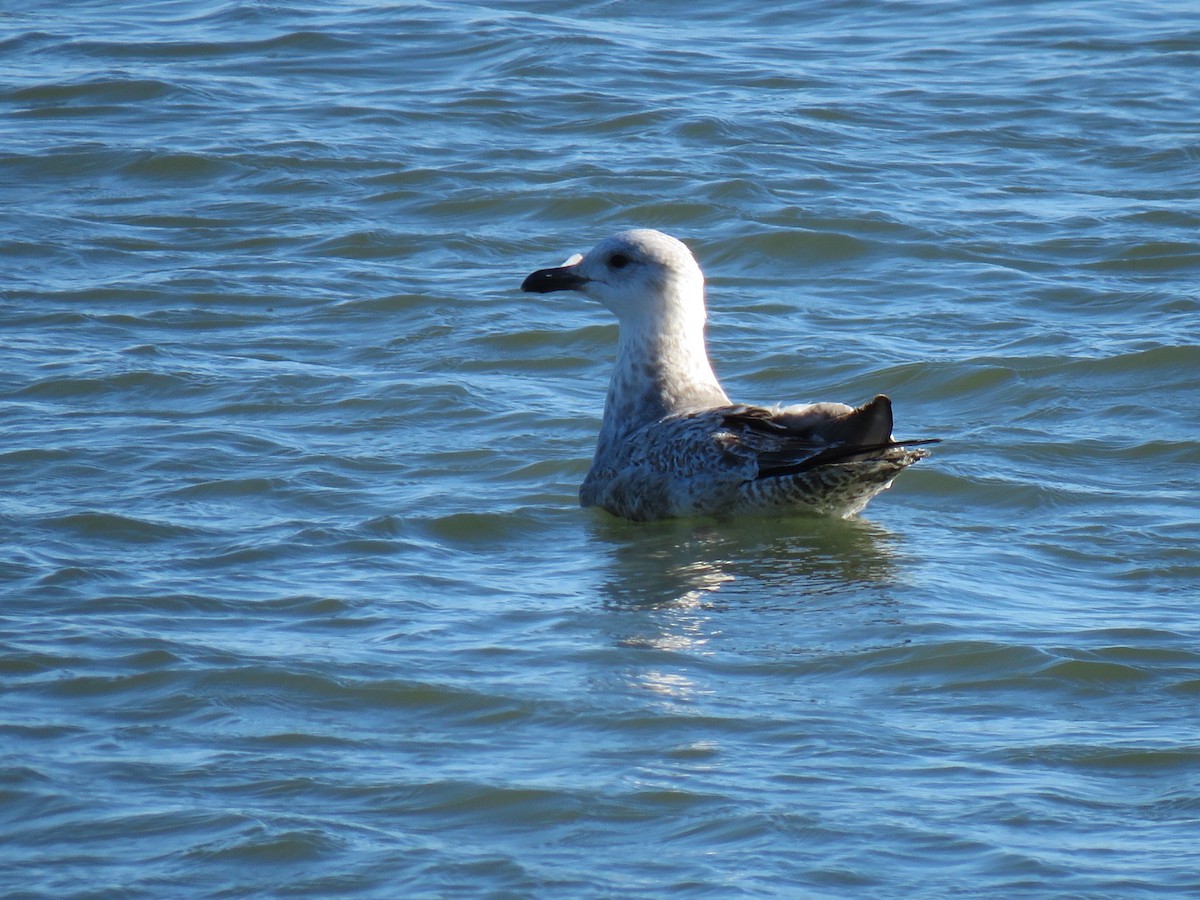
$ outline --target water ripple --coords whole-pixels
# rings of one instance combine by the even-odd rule
[[[1194,99],[1200,30],[1187,4],[986,6],[630,4],[574,0],[559,8],[431,3],[408,9],[173,3],[50,6],[6,16],[4,181],[0,489],[0,669],[5,681],[0,882],[31,893],[163,895],[419,895],[722,896],[1196,892],[1196,654],[1197,272]],[[575,505],[594,442],[616,335],[610,315],[579,297],[521,295],[523,276],[632,224],[664,228],[689,242],[708,274],[711,354],[733,395],[763,402],[894,397],[898,435],[946,439],[858,521],[620,522]]]

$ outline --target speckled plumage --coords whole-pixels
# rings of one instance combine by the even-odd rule
[[[714,375],[705,348],[704,278],[690,251],[680,241],[656,231],[641,229],[617,234],[563,266],[532,273],[521,286],[528,291],[577,290],[607,306],[620,321],[617,357],[605,404],[605,412],[592,465],[579,493],[582,506],[600,506],[612,514],[639,521],[687,515],[810,512],[847,516],[857,514],[907,466],[928,455],[928,451],[893,441],[891,403],[883,394],[856,409],[837,402],[769,408],[732,404]]]

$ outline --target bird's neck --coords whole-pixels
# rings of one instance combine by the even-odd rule
[[[601,454],[626,435],[664,416],[727,404],[729,400],[716,378],[706,352],[703,317],[665,316],[651,322],[622,322],[618,344],[617,357],[606,400],[604,417],[597,452]]]

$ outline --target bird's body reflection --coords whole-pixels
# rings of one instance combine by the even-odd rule
[[[599,515],[590,523],[593,539],[606,545],[611,566],[603,587],[605,603],[659,607],[689,607],[720,602],[735,593],[732,589],[746,582],[772,589],[760,593],[774,603],[785,597],[790,605],[803,606],[807,598],[840,592],[848,586],[884,585],[894,578],[896,557],[902,539],[882,526],[863,520],[832,520],[828,518],[718,521],[684,520],[635,525]]]
[[[590,524],[592,539],[605,547],[610,566],[601,586],[603,607],[616,614],[609,620],[613,643],[631,653],[625,676],[632,686],[653,696],[658,704],[690,706],[728,676],[764,666],[806,668],[821,658],[820,648],[806,646],[806,636],[844,619],[843,633],[852,637],[860,623],[893,621],[902,538],[879,525],[861,520],[799,519],[748,521],[677,520],[646,525],[597,516]]]

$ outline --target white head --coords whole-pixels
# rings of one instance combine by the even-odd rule
[[[705,311],[703,274],[689,250],[681,241],[655,230],[639,229],[621,232],[602,241],[584,257],[575,256],[560,267],[536,271],[525,279],[522,290],[540,293],[573,289],[603,304],[617,316],[620,324],[617,357],[610,385],[596,457],[601,460],[624,434],[665,415],[729,403],[708,361],[704,337]]]
[[[636,229],[618,233],[602,241],[583,257],[574,256],[563,266],[534,272],[523,283],[522,290],[540,293],[562,290],[576,290],[606,306],[622,323],[637,326],[663,327],[683,321],[703,323],[705,317],[702,272],[688,248],[679,240],[656,230]]]

